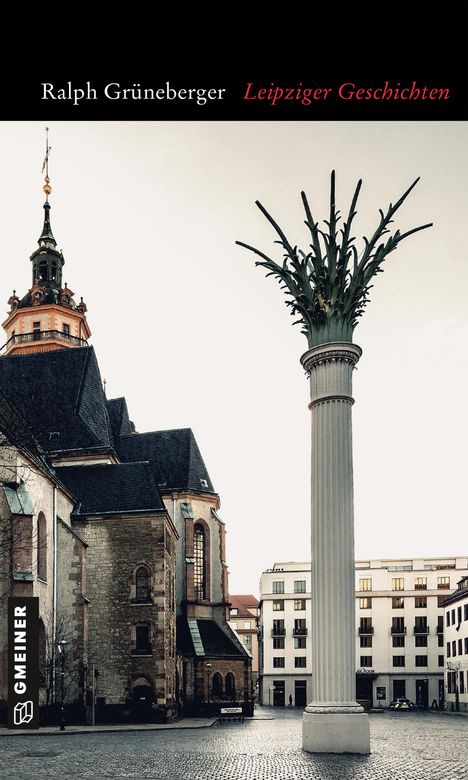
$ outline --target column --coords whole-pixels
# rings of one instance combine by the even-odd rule
[[[310,376],[312,433],[311,506],[312,674],[312,699],[303,716],[303,748],[310,752],[349,753],[369,753],[369,717],[355,701],[355,580],[352,446],[352,372],[361,354],[361,349],[352,343],[330,343],[312,348],[302,356],[301,363]]]

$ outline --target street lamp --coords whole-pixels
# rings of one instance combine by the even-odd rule
[[[65,653],[67,642],[66,640],[60,640],[57,645],[61,661],[61,705],[60,728],[61,731],[65,730],[64,698],[64,687],[65,665]]]
[[[213,667],[212,664],[208,663],[206,664],[207,678],[207,692],[208,706],[210,703],[210,678]]]

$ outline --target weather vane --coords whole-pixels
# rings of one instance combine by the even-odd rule
[[[46,172],[45,179],[45,183],[43,189],[46,195],[46,201],[48,201],[48,197],[52,190],[50,183],[49,173],[48,168],[49,154],[51,150],[48,140],[48,132],[49,128],[46,126],[46,150],[45,157],[43,163],[42,169],[42,173]]]

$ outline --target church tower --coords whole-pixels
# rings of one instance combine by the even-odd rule
[[[44,207],[44,222],[41,234],[38,240],[38,247],[30,257],[32,264],[32,286],[21,300],[14,291],[8,302],[10,310],[7,318],[2,324],[7,336],[7,341],[1,351],[2,355],[20,354],[86,346],[87,340],[91,334],[86,318],[87,307],[82,298],[78,304],[73,299],[74,294],[67,284],[62,282],[64,261],[63,253],[56,248],[57,244],[51,229],[49,196],[52,190],[48,173],[49,147],[46,135],[46,154],[43,168],[46,174],[43,190],[46,196]]]

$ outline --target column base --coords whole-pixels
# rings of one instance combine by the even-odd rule
[[[351,712],[342,711],[312,712],[305,711],[303,715],[303,750],[313,753],[339,753],[370,754],[370,729],[368,715],[363,710]]]

